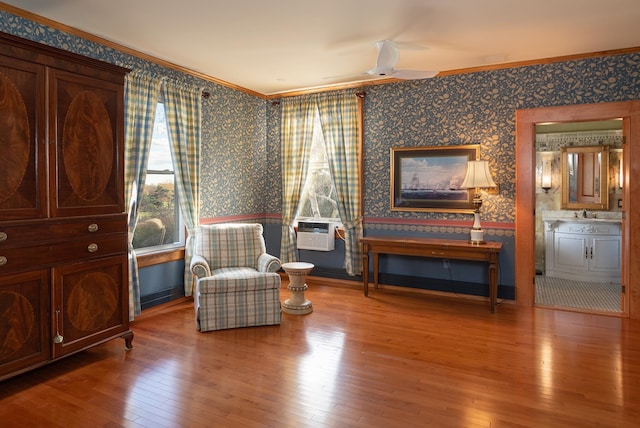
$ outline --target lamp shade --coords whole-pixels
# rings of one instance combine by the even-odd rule
[[[463,188],[489,188],[498,186],[493,180],[490,172],[488,162],[480,160],[476,160],[468,162],[466,175],[460,187]]]

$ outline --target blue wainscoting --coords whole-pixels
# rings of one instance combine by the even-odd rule
[[[149,266],[139,269],[141,304],[142,311],[143,310],[184,296],[184,260],[180,260],[171,262]]]

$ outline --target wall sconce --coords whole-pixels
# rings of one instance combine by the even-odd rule
[[[480,209],[483,201],[480,193],[480,189],[485,188],[490,188],[498,186],[493,180],[490,172],[488,162],[477,160],[475,161],[469,161],[467,167],[466,175],[460,187],[468,189],[474,188],[473,204],[475,208],[474,213],[474,222],[470,234],[470,242],[474,244],[481,244],[485,242],[483,238],[483,231],[480,224]]]
[[[619,188],[622,189],[623,187],[624,182],[623,165],[623,160],[622,155],[619,160]]]
[[[552,186],[551,169],[551,161],[547,159],[543,161],[542,169],[541,182],[541,186],[545,193],[549,193],[548,192]]]

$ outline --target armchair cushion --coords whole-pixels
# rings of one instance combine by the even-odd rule
[[[251,268],[221,268],[212,272],[212,275],[204,278],[198,281],[198,290],[200,294],[215,293],[225,293],[251,291],[270,289],[275,289],[280,287],[280,276],[276,273],[269,273],[259,272]]]
[[[196,243],[195,253],[204,257],[207,261],[212,271],[222,267],[249,267],[258,270],[258,260],[261,254],[266,253],[266,247],[262,236],[263,228],[261,224],[229,224],[221,225],[215,224],[213,225],[200,225]]]

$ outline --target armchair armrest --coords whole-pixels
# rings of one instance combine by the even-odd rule
[[[202,278],[211,276],[211,271],[209,266],[206,260],[203,256],[199,255],[194,255],[191,260],[190,267],[191,272],[198,278]]]
[[[276,272],[280,269],[281,263],[280,259],[272,255],[264,253],[259,256],[258,261],[258,271],[263,272]]]

